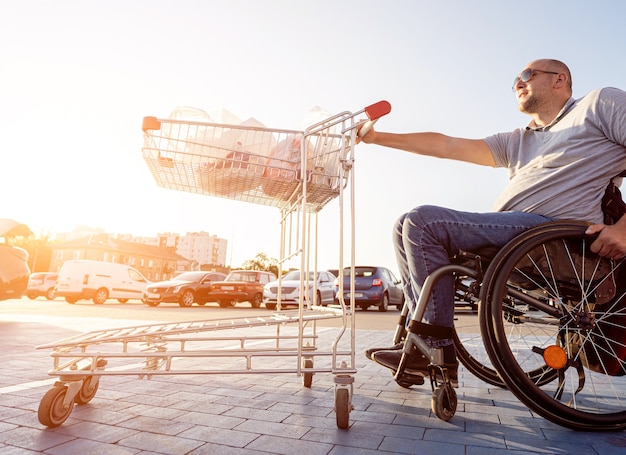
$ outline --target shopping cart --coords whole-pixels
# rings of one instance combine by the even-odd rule
[[[165,188],[279,208],[280,215],[280,248],[279,271],[289,262],[300,263],[300,290],[299,309],[286,311],[281,308],[281,287],[279,278],[277,311],[266,317],[256,316],[154,324],[94,331],[36,347],[40,349],[52,349],[53,367],[48,374],[59,378],[41,400],[38,411],[39,422],[50,427],[61,425],[69,416],[75,404],[81,405],[90,402],[97,392],[101,377],[113,375],[136,375],[140,378],[180,374],[243,374],[294,373],[301,376],[304,387],[311,387],[313,375],[319,373],[333,373],[336,421],[339,428],[348,428],[352,401],[355,366],[355,323],[354,298],[344,301],[343,280],[339,279],[338,305],[316,306],[316,278],[311,286],[305,278],[317,271],[318,212],[333,199],[338,198],[339,251],[337,260],[341,274],[344,268],[344,249],[348,251],[352,285],[354,280],[354,150],[357,134],[365,132],[378,118],[390,112],[391,106],[384,100],[356,112],[342,112],[300,131],[245,125],[231,125],[175,119],[144,118],[143,127],[144,134],[143,157],[158,185]],[[334,339],[325,344],[317,322],[326,319],[341,319]]]

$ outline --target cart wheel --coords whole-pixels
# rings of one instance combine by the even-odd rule
[[[99,378],[95,378],[94,376],[87,376],[83,381],[82,385],[74,400],[76,404],[81,405],[87,404],[92,400],[96,393],[98,389],[99,385]]]
[[[346,388],[337,388],[335,396],[335,408],[337,427],[341,429],[347,429],[349,426],[349,415],[350,411],[349,394],[349,390]]]
[[[63,404],[68,388],[63,385],[59,386],[55,386],[46,392],[46,393],[41,400],[38,410],[38,418],[40,423],[48,427],[57,427],[66,421],[72,411],[74,405],[73,401],[68,407]]]
[[[302,378],[303,386],[307,388],[310,388],[312,384],[313,375],[314,374],[310,372],[307,372],[303,373]],[[308,369],[313,368],[313,359],[303,359],[302,366],[303,368]]]
[[[432,410],[440,420],[449,421],[454,415],[457,408],[457,397],[455,391],[450,384],[442,386],[438,386],[433,390],[431,405]]]

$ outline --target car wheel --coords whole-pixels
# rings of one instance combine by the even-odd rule
[[[223,300],[219,300],[218,303],[219,307],[224,308],[231,307],[229,306],[234,306],[233,301],[228,299],[221,299]]]
[[[108,298],[109,294],[107,289],[105,288],[101,288],[97,290],[92,299],[95,304],[104,304]]]
[[[46,299],[49,300],[53,300],[55,297],[55,289],[53,288],[49,288],[51,289],[48,289],[45,295]]]
[[[147,301],[145,302],[148,306],[152,307],[156,307],[159,306],[160,302],[151,301]]]
[[[65,301],[70,304],[74,304],[79,300],[75,298],[66,297]]]
[[[322,306],[323,305],[322,300],[321,293],[318,291],[316,295],[316,299],[315,300],[314,305],[318,306]]]
[[[124,304],[128,302],[128,299],[124,298],[120,298],[122,299],[117,299],[119,303],[120,303]]]
[[[198,302],[196,303],[200,306],[205,306],[207,302],[203,301],[202,302]]]
[[[368,304],[360,304],[359,307],[362,311],[367,311],[369,306]]]
[[[378,308],[380,312],[387,312],[388,310],[389,302],[389,298],[387,294],[385,293],[382,298],[380,303],[379,304]]]
[[[259,293],[258,293],[254,295],[250,302],[253,309],[254,308],[259,308],[262,302],[262,295]]]
[[[271,310],[275,310],[277,305],[278,304],[272,303],[266,303],[265,305],[266,309]]]
[[[184,290],[179,299],[179,306],[182,307],[191,307],[194,301],[194,295],[192,291],[190,290]]]

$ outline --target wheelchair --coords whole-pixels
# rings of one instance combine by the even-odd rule
[[[394,336],[394,344],[404,342],[402,358],[394,375],[395,382],[404,387],[412,386],[404,371],[408,353],[416,348],[430,358],[429,372],[432,391],[432,411],[442,420],[450,420],[456,411],[457,397],[443,362],[442,348],[431,348],[422,337],[425,324],[421,323],[432,286],[445,275],[453,274],[455,286],[455,305],[464,304],[475,310],[479,330],[477,334],[475,318],[469,320],[474,330],[469,330],[456,318],[452,336],[459,361],[473,375],[492,385],[509,389],[530,410],[552,422],[570,429],[585,431],[616,431],[626,429],[626,259],[614,260],[601,257],[589,251],[593,238],[584,234],[589,223],[559,220],[541,224],[523,233],[498,250],[474,253],[460,252],[451,259],[451,264],[438,269],[426,279],[414,312],[406,325],[409,309],[404,305]]]

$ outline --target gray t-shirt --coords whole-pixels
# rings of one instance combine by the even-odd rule
[[[520,211],[536,213],[556,219],[575,219],[602,223],[601,199],[610,180],[626,168],[626,92],[613,88],[596,89],[579,100],[570,99],[555,120],[545,127],[534,129],[529,127],[521,128],[509,133],[501,133],[485,138],[494,156],[496,167],[507,167],[509,171],[509,182],[494,204],[494,211]]]

